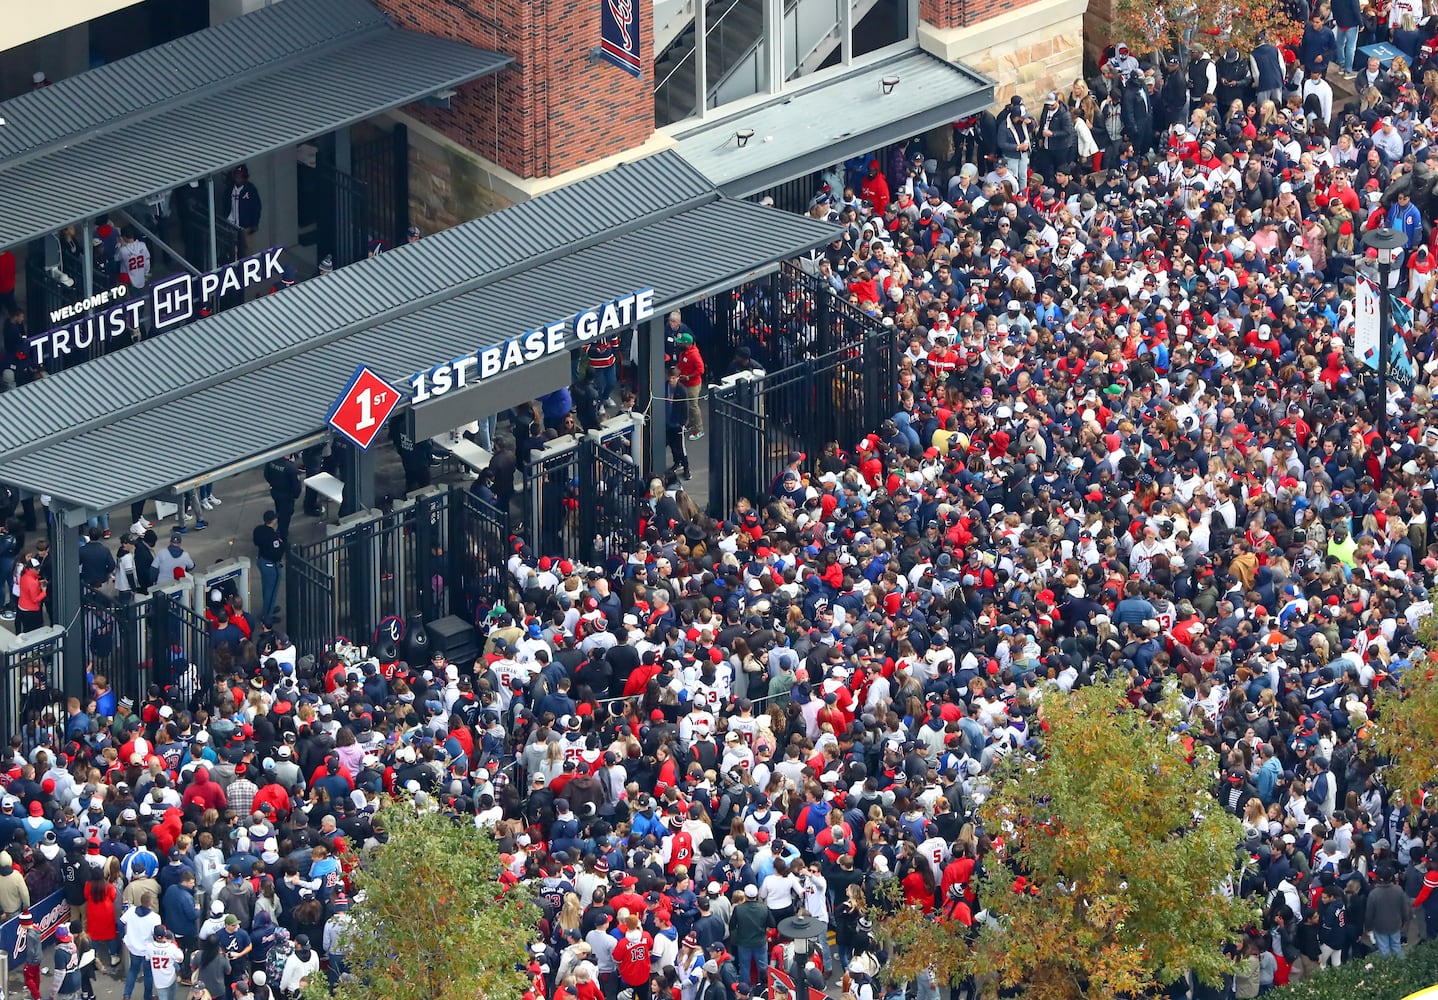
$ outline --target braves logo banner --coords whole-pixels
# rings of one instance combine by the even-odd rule
[[[61,890],[45,897],[30,907],[32,916],[44,942],[54,934],[57,927],[70,919],[70,909]],[[21,932],[18,914],[0,925],[0,947],[4,948],[12,968],[18,964],[24,952],[25,940]]]
[[[599,0],[601,7],[601,51],[606,58],[637,77],[642,74],[639,14],[639,0]]]

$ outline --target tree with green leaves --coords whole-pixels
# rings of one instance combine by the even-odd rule
[[[509,1000],[522,996],[531,981],[525,969],[528,944],[535,939],[539,911],[520,890],[504,891],[499,879],[503,864],[493,837],[464,819],[416,807],[404,798],[381,807],[375,823],[387,833],[387,841],[364,859],[355,876],[355,899],[343,937],[345,961],[349,971],[334,994],[340,1000],[433,1000],[438,997],[489,998]],[[306,996],[318,1000],[328,996],[325,982],[307,983]]]
[[[1371,737],[1382,767],[1382,780],[1387,788],[1399,792],[1409,801],[1413,801],[1438,775],[1438,619],[1430,613],[1420,620],[1416,633],[1421,649],[1415,650],[1411,666],[1403,672],[1396,686],[1386,684],[1376,689]]]
[[[896,947],[889,973],[901,981],[931,970],[941,982],[960,982],[967,975],[981,975],[1006,987],[1021,985],[1032,1000],[1092,1000],[1145,994],[1192,971],[1211,984],[1235,968],[1222,949],[1257,918],[1253,908],[1235,897],[1242,827],[1213,797],[1218,763],[1206,747],[1190,750],[1171,737],[1177,719],[1131,707],[1122,684],[1079,688],[1072,696],[1046,691],[1035,721],[1041,748],[1030,754],[1015,752],[995,770],[992,790],[980,807],[980,819],[997,848],[986,860],[977,892],[985,914],[972,928],[930,920],[912,909],[901,909],[883,921],[883,931]]]

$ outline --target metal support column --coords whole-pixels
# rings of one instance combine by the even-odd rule
[[[667,467],[666,450],[667,419],[665,402],[667,387],[665,364],[665,317],[657,314],[649,321],[647,329],[637,329],[634,334],[640,337],[640,376],[647,384],[645,388],[649,396],[646,464],[649,472],[658,473]]]
[[[202,271],[180,254],[151,230],[128,213],[122,211],[115,213],[159,249],[164,251],[180,264],[183,269],[196,276],[200,276]]]
[[[697,116],[702,120],[707,112],[707,36],[708,30],[707,19],[706,0],[694,0],[695,17],[694,21],[695,43],[694,60],[695,82],[695,106]]]
[[[207,270],[214,270],[218,268],[217,225],[216,220],[217,207],[215,184],[213,175],[208,178],[208,257]]]
[[[377,456],[375,450],[366,451],[353,447],[346,449],[344,470],[345,492],[341,514],[346,515],[373,508],[376,501],[375,483],[376,479]]]
[[[408,140],[407,126],[400,124],[394,124],[390,138],[393,144],[393,165],[394,215],[397,231],[394,235],[396,239],[401,238],[410,225],[410,206]]]
[[[87,298],[94,294],[94,250],[93,246],[94,232],[92,222],[87,219],[83,224],[81,237],[82,257],[82,277],[84,293]]]
[[[761,49],[769,64],[765,72],[767,93],[776,94],[782,90],[785,76],[785,60],[783,46],[785,0],[764,0],[764,37],[768,41]],[[799,58],[796,52],[796,65]]]
[[[78,553],[80,544],[79,531],[88,519],[88,512],[83,508],[67,506],[53,499],[50,508],[56,526],[52,533],[50,599],[52,623],[66,630],[67,638],[64,649],[64,689],[67,694],[83,698],[87,690],[86,673],[86,638],[84,626],[80,625],[82,598]]]

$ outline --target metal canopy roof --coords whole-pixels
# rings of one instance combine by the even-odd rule
[[[745,197],[955,120],[991,105],[993,98],[993,81],[960,65],[949,64],[920,50],[896,56],[823,82],[799,93],[788,91],[758,105],[701,124],[679,136],[677,150],[727,195]],[[754,129],[753,135],[741,149],[734,136],[739,128]],[[891,93],[885,94],[882,82],[887,76],[900,78]]]
[[[360,362],[398,384],[422,369],[645,287],[654,287],[657,310],[746,279],[751,272],[834,239],[838,227],[723,197],[676,153],[650,157],[288,289],[0,396],[0,480],[94,509],[110,508],[226,466],[244,463],[325,428],[328,408]],[[242,434],[218,432],[222,423],[244,429]]]
[[[399,29],[365,0],[296,0],[277,4],[5,102],[0,111],[0,247],[11,246],[231,166],[503,69],[512,58],[468,45]]]

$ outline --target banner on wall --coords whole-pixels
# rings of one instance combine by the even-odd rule
[[[638,0],[599,0],[601,7],[601,52],[609,60],[637,77],[642,75],[640,27],[638,12]]]

